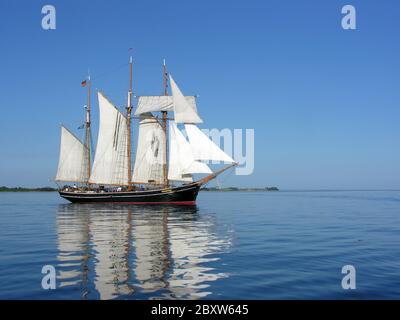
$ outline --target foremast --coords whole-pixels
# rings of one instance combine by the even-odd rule
[[[168,143],[167,134],[167,128],[168,112],[166,111],[162,111],[162,126],[164,133],[164,151],[163,149],[164,154],[163,173],[163,177],[164,187],[168,187],[169,183],[168,179],[167,170],[168,153],[167,152],[168,148],[167,143]],[[164,96],[168,96],[168,88],[167,75],[165,59],[163,61],[163,78]]]
[[[133,87],[132,80],[132,65],[133,63],[132,56],[130,56],[129,65],[130,74],[129,89],[128,93],[127,114],[127,145],[128,167],[128,191],[132,190],[132,168],[131,149],[131,123],[132,101],[132,85]]]
[[[90,74],[88,74],[87,80],[85,80],[82,84],[86,85],[87,83],[87,104],[86,109],[85,130],[85,148],[87,177],[87,183],[89,187],[89,180],[91,172],[91,116],[90,118],[91,112],[91,83]]]

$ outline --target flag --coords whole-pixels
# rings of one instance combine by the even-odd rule
[[[85,80],[81,82],[82,87],[85,87],[87,83],[87,81]]]

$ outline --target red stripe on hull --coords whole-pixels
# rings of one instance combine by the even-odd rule
[[[136,205],[134,204],[141,205],[145,205],[149,204],[154,205],[163,204],[182,205],[196,205],[196,201],[185,201],[165,202],[133,202],[119,201],[121,202],[115,201],[104,201],[88,202],[82,201],[79,203],[86,204],[105,204],[103,203],[112,204],[129,204]]]

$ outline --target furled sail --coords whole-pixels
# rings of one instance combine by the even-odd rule
[[[174,111],[173,102],[173,96],[139,96],[138,101],[137,108],[134,115],[138,115],[150,112],[169,111]],[[196,101],[194,96],[184,96],[190,106],[197,112]]]
[[[220,161],[234,163],[235,161],[228,155],[223,151],[212,141],[195,125],[191,124],[185,124],[185,129],[188,136],[191,148],[193,153],[194,159],[203,161],[207,161],[211,160],[216,161]]]
[[[127,122],[125,117],[100,91],[98,94],[100,114],[100,120],[96,151],[92,168],[92,172],[89,181],[90,183],[116,185],[127,185],[128,181],[127,170],[128,166],[127,149]]]
[[[201,123],[203,122],[197,113],[197,111],[190,105],[186,99],[173,79],[170,74],[170,81],[173,100],[174,108],[174,117],[176,123]]]
[[[162,127],[158,120],[149,113],[143,115],[139,123],[138,143],[137,147],[136,158],[132,180],[133,182],[140,183],[146,183],[163,184],[163,165],[165,161],[164,157],[165,139],[165,135]]]
[[[63,126],[61,126],[61,139],[59,160],[57,174],[55,180],[58,181],[85,182],[87,181],[87,166],[85,160],[85,156],[86,148],[82,142],[77,138],[67,129]]]
[[[212,172],[208,166],[204,163],[195,160],[192,154],[191,147],[189,143],[177,127],[175,122],[171,121],[169,126],[170,138],[170,145],[168,179],[170,180],[190,182],[193,181],[191,174],[198,173],[205,173],[210,174]]]

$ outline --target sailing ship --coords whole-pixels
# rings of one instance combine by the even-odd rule
[[[113,202],[139,204],[178,204],[193,205],[201,187],[225,171],[238,164],[202,132],[196,125],[203,122],[198,113],[195,96],[184,96],[182,92],[170,74],[167,74],[165,59],[163,66],[163,95],[155,96],[137,96],[137,109],[132,116],[132,102],[133,98],[132,83],[132,57],[129,59],[129,85],[126,112],[121,112],[101,91],[97,91],[99,110],[99,130],[93,163],[91,159],[91,76],[81,83],[88,88],[88,97],[84,127],[85,131],[84,143],[69,130],[61,124],[61,141],[58,167],[55,182],[74,183],[73,186],[65,185],[59,188],[60,196],[74,203]],[[138,119],[137,147],[134,164],[131,149],[133,119]],[[209,161],[226,163],[224,167],[214,172],[206,165]],[[187,139],[182,132],[179,126],[185,127]],[[170,86],[172,95],[167,94]],[[194,181],[194,175],[201,177]]]

